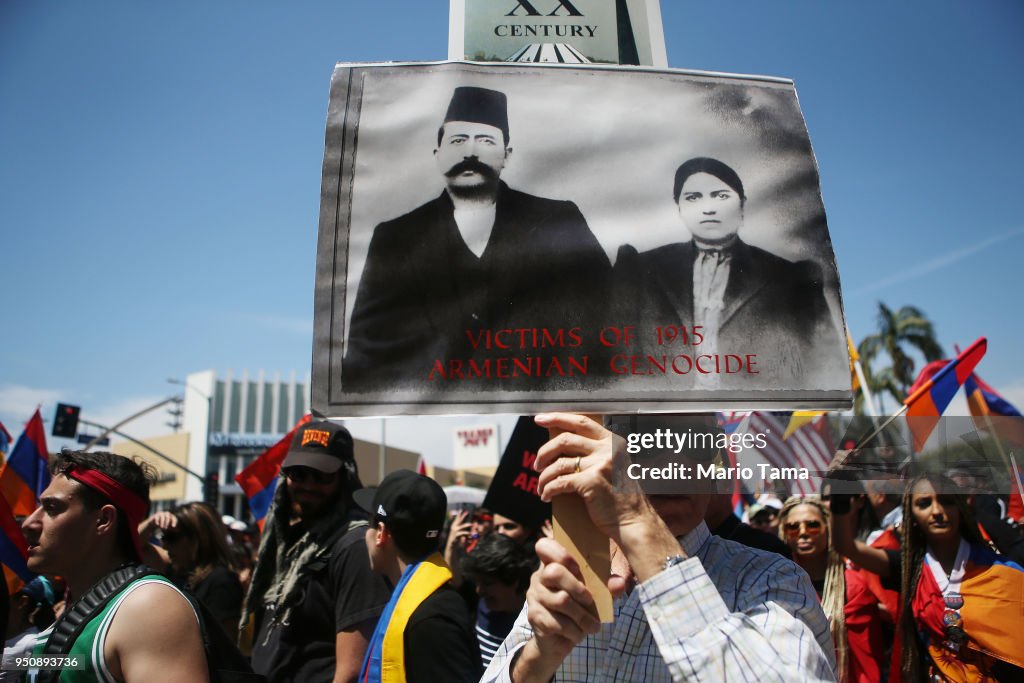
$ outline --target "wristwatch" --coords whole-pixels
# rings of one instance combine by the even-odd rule
[[[664,571],[683,562],[687,559],[685,556],[681,555],[672,556],[666,557],[662,570]]]

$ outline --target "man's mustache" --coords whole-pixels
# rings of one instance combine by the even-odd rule
[[[474,158],[467,158],[451,167],[444,175],[449,178],[457,176],[468,171],[475,172],[488,179],[496,179],[498,176],[494,169],[486,165]]]

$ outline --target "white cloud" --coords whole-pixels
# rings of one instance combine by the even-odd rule
[[[15,439],[22,430],[24,425],[31,417],[37,406],[42,406],[44,411],[53,406],[67,391],[60,389],[44,389],[15,384],[0,384],[0,419]]]
[[[1007,232],[967,246],[959,248],[933,258],[916,266],[902,269],[897,273],[887,278],[880,279],[853,291],[852,295],[857,295],[880,290],[893,285],[916,279],[956,263],[976,253],[1024,233],[1024,228],[1018,228]]]
[[[38,405],[43,416],[49,450],[59,450],[62,446],[71,445],[73,441],[52,437],[50,433],[54,411],[58,402],[82,406],[80,419],[106,426],[113,426],[128,417],[163,400],[165,396],[142,396],[125,398],[106,403],[98,402],[93,398],[76,394],[69,390],[39,388],[13,384],[2,384],[0,388],[0,419],[15,438],[20,434],[24,426]],[[160,407],[126,424],[118,430],[134,438],[143,439],[170,433],[172,429],[166,424],[170,419],[165,407]],[[96,434],[100,430],[80,424],[79,434],[85,433]],[[116,436],[111,436],[113,442],[123,440]]]

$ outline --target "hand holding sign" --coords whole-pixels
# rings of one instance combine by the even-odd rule
[[[568,493],[578,494],[584,501],[591,519],[604,536],[618,541],[621,528],[643,522],[647,515],[656,515],[647,502],[637,482],[627,476],[628,458],[625,453],[625,441],[591,418],[580,415],[555,413],[536,416],[536,423],[541,426],[562,431],[540,448],[534,467],[540,472],[538,490],[543,500],[550,501],[556,496]]]
[[[600,532],[609,537],[622,552],[637,580],[642,582],[661,571],[667,558],[682,555],[683,551],[675,536],[640,489],[640,485],[626,474],[630,461],[625,449],[626,442],[589,417],[571,414],[556,413],[537,416],[536,422],[550,430],[563,430],[540,449],[535,465],[541,473],[538,488],[543,500],[548,500],[563,494],[577,494],[591,520]],[[612,576],[608,581],[608,588],[614,592],[621,590],[627,578]],[[560,517],[556,510],[556,523]]]

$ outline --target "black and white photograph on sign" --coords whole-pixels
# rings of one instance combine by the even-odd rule
[[[850,376],[838,276],[818,184],[816,164],[793,84],[782,79],[603,67],[443,64],[338,66],[333,83],[326,149],[316,299],[313,388],[314,410],[336,416],[527,410],[559,407],[595,411],[844,407],[850,402]]]
[[[451,0],[449,59],[494,62],[578,63],[605,63],[667,67],[659,0]]]

